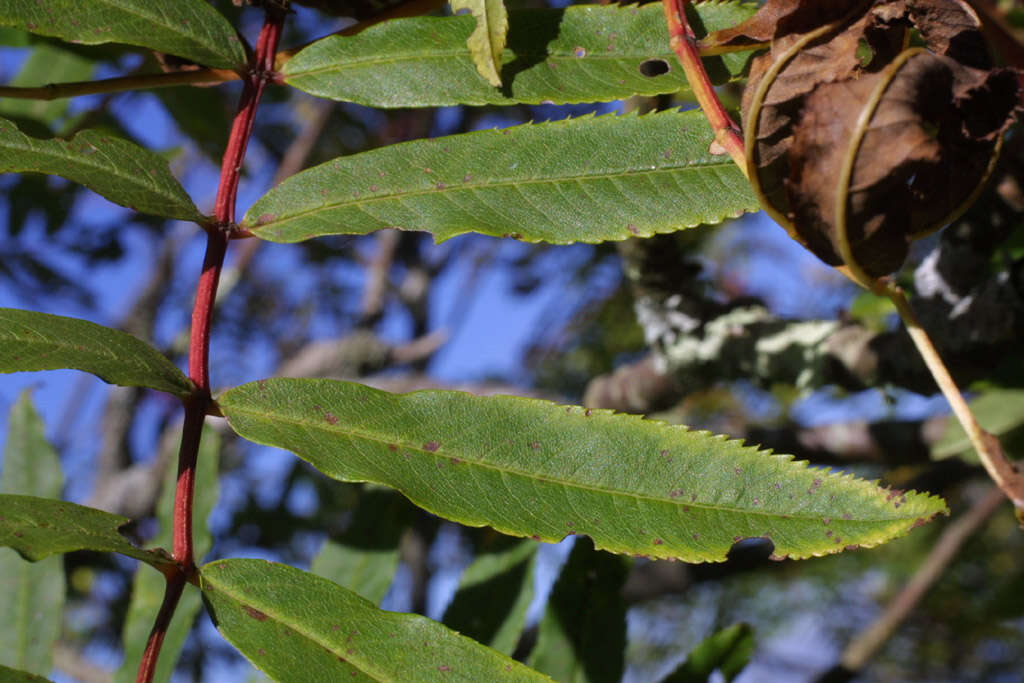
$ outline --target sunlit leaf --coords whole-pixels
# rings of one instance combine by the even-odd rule
[[[664,683],[705,683],[710,680],[714,671],[718,669],[727,683],[733,680],[749,662],[754,648],[754,631],[748,624],[739,623],[718,631],[700,643],[678,667],[661,682]]]
[[[442,620],[445,625],[510,656],[515,649],[525,624],[527,611],[533,598],[534,572],[538,544],[528,540],[518,540],[489,531],[476,553],[473,561],[462,574],[457,592],[446,610]]]
[[[23,132],[11,121],[0,119],[0,172],[25,172],[61,176],[91,189],[114,203],[157,216],[184,220],[201,221],[202,217],[185,191],[170,172],[167,161],[155,153],[109,134],[85,129],[66,141],[58,138],[43,139],[30,136]]]
[[[230,68],[245,65],[245,53],[236,32],[226,20],[204,0],[174,0],[168,3],[148,0],[5,0],[0,5],[0,25],[17,27],[36,34],[51,36],[78,43],[93,44],[117,42],[139,46],[184,57],[206,66]]]
[[[65,583],[62,557],[49,557],[32,566],[7,547],[0,550],[0,647],[0,664],[41,675],[49,674],[53,666],[53,649],[60,633],[61,617],[65,594]],[[13,493],[56,498],[60,496],[63,480],[58,454],[45,438],[43,423],[33,406],[28,392],[22,394],[11,410],[0,479],[0,493]]]
[[[689,92],[687,82],[668,43],[663,10],[658,3],[643,6],[589,5],[510,12],[508,39],[499,73],[503,86],[497,89],[480,77],[467,44],[477,24],[471,16],[421,17],[388,21],[351,36],[331,36],[315,42],[294,56],[283,69],[287,83],[317,96],[379,107],[406,107],[553,102],[557,104],[616,100],[634,96]],[[723,29],[745,20],[757,8],[753,3],[709,2],[691,5],[707,30]],[[742,74],[749,52],[704,59],[713,82],[721,84]]]
[[[173,563],[164,551],[142,549],[133,545],[119,530],[131,521],[125,517],[64,501],[28,496],[1,494],[0,499],[0,547],[11,547],[28,560],[36,561],[54,554],[83,550],[103,552],[115,552],[140,560],[157,568],[165,567]]]
[[[493,86],[501,87],[501,80],[502,54],[507,41],[508,23],[508,14],[502,0],[450,0],[451,10],[457,14],[469,12],[476,21],[476,26],[466,41],[466,45],[479,74]]]
[[[122,632],[124,661],[114,677],[114,683],[133,683],[136,679],[138,668],[152,625],[153,617],[159,610],[164,594],[166,581],[161,575],[140,567],[134,578],[130,603]],[[194,552],[197,559],[202,557],[212,546],[212,537],[206,521],[218,497],[217,481],[220,440],[217,430],[207,427],[203,431],[197,462],[196,480],[201,483],[195,489],[194,530]],[[170,680],[180,653],[202,604],[200,593],[194,586],[186,585],[165,635],[153,680],[159,682]],[[160,525],[159,533],[150,541],[151,546],[172,547],[173,513],[177,468],[172,466],[167,469],[160,498],[157,505],[157,519]]]
[[[391,491],[384,489],[362,491],[348,528],[337,538],[328,538],[312,562],[311,571],[360,595],[375,604],[379,604],[391,585],[399,560],[399,542],[414,509],[405,499]]]
[[[245,216],[245,226],[263,239],[289,243],[327,234],[361,234],[388,227],[430,231],[438,241],[469,232],[554,243],[596,242],[662,233],[719,221],[758,208],[746,179],[726,155],[712,155],[708,149],[714,137],[700,112],[590,117],[408,142],[336,159],[293,176],[258,200]]]
[[[436,680],[477,682],[482,681],[539,681],[548,679],[505,656],[420,615],[381,611],[354,593],[316,575],[284,565],[259,560],[237,559],[212,562],[201,569],[201,585],[211,616],[223,635],[260,669],[278,681],[330,681],[357,680],[402,681]]]
[[[148,344],[126,333],[83,320],[25,310],[2,308],[0,312],[0,373],[70,368],[89,372],[112,384],[146,387],[186,397],[192,393],[192,384],[173,363]]]
[[[588,534],[601,550],[691,561],[721,561],[737,539],[767,536],[774,544],[775,556],[800,558],[837,552],[852,546],[873,546],[903,534],[946,510],[943,500],[927,495],[886,490],[870,482],[819,469],[706,433],[630,416],[513,397],[480,397],[457,392],[429,391],[395,395],[353,383],[329,380],[268,379],[231,389],[217,399],[233,430],[249,440],[290,450],[327,475],[345,481],[370,481],[395,487],[415,503],[440,516],[471,526],[488,525],[507,534],[555,542],[570,534]]]
[[[626,639],[626,608],[620,592],[629,572],[629,563],[622,558],[595,551],[589,539],[578,539],[552,590],[544,615],[538,627],[537,642],[530,655],[529,664],[562,683],[616,683],[622,679]]]

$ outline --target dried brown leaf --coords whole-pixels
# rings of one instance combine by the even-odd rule
[[[745,128],[755,136],[751,161],[764,202],[791,224],[791,233],[819,257],[833,265],[842,264],[843,227],[855,262],[871,277],[888,273],[902,265],[912,240],[950,220],[972,197],[986,176],[999,139],[1012,120],[1017,101],[1017,79],[1011,71],[991,69],[976,15],[962,0],[878,0],[829,3],[780,0],[766,4],[762,16],[736,28],[733,35],[716,34],[715,40],[745,40],[764,37],[772,24],[770,52],[755,59],[743,101]],[[925,46],[906,50],[908,42],[917,35]]]

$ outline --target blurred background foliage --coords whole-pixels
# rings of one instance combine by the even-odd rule
[[[551,247],[467,235],[436,246],[425,234],[390,232],[285,245],[240,241],[231,246],[212,342],[213,383],[224,387],[275,374],[345,377],[398,392],[433,386],[526,395],[632,412],[728,434],[903,488],[924,489],[946,497],[955,517],[979,498],[985,478],[937,399],[886,302],[862,293],[797,246],[763,216],[634,243]],[[941,521],[881,548],[802,562],[769,563],[764,546],[738,546],[727,564],[699,566],[634,559],[600,565],[620,577],[610,590],[625,612],[626,660],[574,680],[660,680],[710,635],[743,621],[756,644],[739,681],[835,679],[842,648],[897,595],[949,522]],[[329,481],[290,456],[224,437],[219,500],[210,520],[214,543],[207,559],[240,555],[272,558],[355,581],[384,606],[442,617],[467,565],[495,550],[494,532],[441,522],[386,491]],[[203,242],[195,226],[140,217],[61,179],[29,175],[0,176],[0,304],[86,318],[147,338],[183,366],[187,325]],[[1024,324],[1024,147],[1014,130],[994,181],[974,209],[940,235],[922,242],[900,274],[962,383],[974,391],[982,422],[1004,435],[1014,455],[1024,426],[1024,376],[1019,342]],[[971,538],[913,614],[862,674],[862,681],[1019,681],[1024,665],[1024,541],[1007,504]],[[20,390],[30,386],[67,471],[66,498],[139,518],[139,539],[156,534],[154,515],[179,405],[160,394],[110,387],[70,372],[3,379],[3,420]],[[405,140],[598,112],[690,106],[673,98],[594,105],[384,111],[317,100],[289,88],[272,88],[260,112],[239,197],[243,209],[282,176],[335,157]],[[164,154],[201,209],[212,205],[220,157],[239,87],[229,84],[39,102],[0,99],[0,113],[34,134],[67,136],[82,128],[105,128]],[[61,680],[106,681],[119,666],[134,563],[81,552],[66,557],[69,598],[57,660]],[[0,82],[29,85],[154,71],[155,57],[117,46],[79,46],[0,29]],[[255,674],[200,615],[186,643],[177,676],[182,680],[245,680]],[[531,573],[525,636],[511,643],[526,658],[543,622],[543,600],[570,548],[542,547]],[[297,5],[282,44],[298,45],[336,30],[375,7],[338,1],[329,13]],[[250,38],[258,31],[261,12],[222,0],[213,3]],[[360,569],[318,554],[328,537],[368,563]],[[1013,30],[1024,30],[1019,7],[1005,15]],[[543,1],[510,1],[512,8],[544,6]],[[572,597],[593,608],[594,596]],[[720,662],[718,677],[736,673]]]

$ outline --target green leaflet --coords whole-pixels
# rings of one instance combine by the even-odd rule
[[[502,64],[502,54],[507,41],[508,23],[508,13],[502,0],[450,0],[450,5],[453,12],[457,13],[469,11],[476,20],[476,26],[468,38],[466,44],[479,74],[493,86],[501,87],[500,71]]]
[[[245,216],[244,225],[263,240],[293,242],[328,234],[362,234],[389,227],[432,232],[439,242],[467,232],[560,244],[620,240],[712,223],[759,208],[746,180],[727,155],[712,155],[708,150],[714,136],[700,111],[591,117],[407,142],[333,160],[290,177],[255,203]]]
[[[526,619],[527,612],[534,595],[534,573],[538,544],[529,540],[514,539],[485,529],[481,543],[476,549],[474,560],[463,573],[458,590],[445,612],[442,620],[445,625],[499,651],[511,656],[519,641]]]
[[[1024,390],[1017,388],[1000,388],[996,387],[983,391],[970,402],[971,409],[982,428],[1001,439],[1007,452],[1012,454],[1019,451],[1018,445],[1021,435],[1020,429],[1024,422]],[[961,456],[966,462],[978,463],[978,458],[965,431],[956,418],[950,415],[943,437],[931,447],[931,458],[936,459],[944,459],[954,456]]]
[[[83,320],[18,309],[0,308],[0,373],[71,368],[89,372],[112,384],[145,387],[167,392],[183,398],[192,394],[192,382],[169,360],[150,345],[124,332],[102,326]]]
[[[620,592],[627,578],[631,561],[596,551],[589,539],[577,539],[567,561],[554,585],[543,617],[538,627],[537,642],[530,654],[529,664],[562,683],[617,683],[622,679],[626,642],[626,607]]]
[[[49,557],[32,566],[10,549],[2,548],[0,552],[0,645],[0,664],[41,675],[48,674],[53,667],[53,650],[60,632],[62,611],[65,595],[65,580],[62,557]],[[63,479],[58,455],[45,438],[43,422],[33,407],[29,392],[24,392],[11,409],[6,447],[3,454],[0,493],[15,493],[56,498],[61,495]]]
[[[91,550],[101,552],[116,552],[145,562],[159,569],[174,563],[164,551],[141,549],[131,544],[128,539],[119,533],[119,529],[131,521],[127,518],[65,501],[19,495],[1,494],[0,499],[0,547],[12,547],[25,558],[33,562],[54,554],[82,550]]]
[[[28,672],[12,669],[0,664],[0,679],[6,683],[49,683],[49,679]]]
[[[436,514],[470,526],[487,525],[511,535],[555,542],[570,534],[589,535],[600,550],[690,561],[722,561],[735,541],[749,537],[770,537],[777,556],[800,558],[838,552],[852,546],[877,546],[946,511],[943,500],[923,494],[889,491],[867,481],[819,469],[706,433],[629,416],[513,397],[479,397],[458,392],[428,391],[396,395],[353,383],[328,380],[268,379],[231,389],[217,399],[233,430],[251,441],[290,450],[326,474],[343,481],[370,481],[396,488],[416,504]]]
[[[202,567],[200,582],[211,616],[222,634],[259,668],[277,681],[410,681],[435,680],[476,682],[541,681],[548,679],[509,658],[420,615],[381,611],[360,596],[316,575],[284,565],[259,560],[239,559],[217,561]]]
[[[301,50],[282,69],[288,84],[317,96],[378,107],[409,107],[553,102],[557,104],[615,100],[637,95],[654,95],[690,90],[668,42],[662,7],[655,3],[642,6],[584,5],[558,10],[530,10],[509,12],[509,29],[500,71],[501,89],[481,78],[467,44],[477,25],[471,16],[408,18],[381,23],[353,36],[329,36]],[[732,27],[753,15],[757,4],[731,1],[692,4],[699,21],[709,31]],[[741,76],[750,52],[705,59],[705,64],[714,82],[720,84]]]
[[[744,623],[738,623],[716,632],[701,642],[675,670],[660,682],[663,683],[706,683],[717,669],[727,683],[731,682],[748,664],[754,650],[754,634],[751,626]]]
[[[89,44],[117,42],[139,46],[184,57],[206,66],[228,68],[246,64],[245,53],[236,33],[230,24],[204,0],[174,0],[170,3],[151,0],[4,0],[0,5],[0,26],[12,26],[40,35],[54,36],[68,41]]]
[[[114,676],[114,683],[133,683],[136,679],[138,668],[152,625],[153,618],[162,603],[166,582],[162,575],[140,568],[134,576],[131,601],[122,632],[124,659],[121,667]],[[218,498],[218,467],[220,439],[216,429],[204,427],[197,463],[196,480],[202,483],[195,490],[194,533],[195,554],[198,561],[212,546],[212,536],[206,522]],[[188,634],[201,608],[201,595],[193,586],[187,585],[180,599],[164,638],[154,678],[158,682],[169,681]],[[157,504],[157,518],[160,524],[160,532],[149,543],[154,546],[172,547],[173,510],[177,473],[173,460],[169,459],[160,499]]]
[[[203,218],[186,192],[170,172],[167,161],[155,153],[106,133],[85,129],[66,141],[58,138],[42,139],[25,134],[11,121],[0,119],[0,172],[24,172],[57,175],[86,186],[114,203],[156,216],[200,222]]]
[[[389,589],[399,562],[399,543],[415,509],[401,496],[387,489],[363,487],[348,528],[336,539],[328,539],[312,562],[311,571],[356,593],[375,604],[379,604]]]

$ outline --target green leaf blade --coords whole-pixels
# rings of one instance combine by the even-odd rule
[[[419,392],[397,396],[356,384],[327,380],[270,379],[231,389],[219,398],[219,405],[237,434],[256,442],[290,450],[329,476],[344,481],[371,481],[398,489],[414,503],[438,515],[471,526],[490,526],[506,534],[553,542],[573,533],[591,536],[598,548],[620,553],[695,561],[723,561],[732,545],[742,538],[769,537],[778,557],[802,558],[838,552],[851,546],[874,546],[900,535],[947,510],[942,500],[922,494],[893,492],[853,477],[812,469],[788,456],[772,455],[724,438],[628,416],[511,397],[480,397],[454,392]]]
[[[630,563],[623,558],[596,551],[589,539],[578,539],[553,588],[545,613],[538,627],[537,643],[530,655],[529,664],[563,683],[616,683],[622,679],[626,641],[626,607],[620,592],[628,576]]]
[[[118,531],[132,520],[127,518],[65,501],[19,495],[0,494],[0,547],[11,547],[29,561],[38,561],[51,555],[81,550],[104,552],[116,552],[147,563],[159,569],[174,563],[162,550],[146,550],[135,546]]]
[[[442,620],[445,625],[499,651],[511,656],[519,641],[533,595],[536,556],[538,545],[532,541],[515,539],[487,531],[483,544],[478,548],[473,561],[462,574],[458,590],[446,610]]]
[[[468,44],[478,24],[469,16],[411,18],[388,21],[353,36],[330,36],[303,49],[286,64],[283,71],[287,83],[316,96],[384,108],[492,104],[498,105],[611,101],[637,95],[651,96],[690,90],[667,40],[663,12],[657,4],[642,6],[574,6],[561,10],[530,10],[509,12],[507,42],[498,71],[503,85],[500,89],[480,77]],[[704,27],[711,31],[736,25],[753,14],[756,4],[736,2],[705,2],[692,5]],[[716,85],[740,77],[750,54],[746,53],[706,59],[705,64]],[[655,59],[667,72],[645,77],[640,65]]]
[[[0,595],[5,596],[0,602],[0,663],[34,674],[47,675],[53,667],[53,651],[60,633],[65,591],[63,560],[58,557],[45,558],[33,567],[10,549],[0,549]],[[11,410],[7,442],[2,462],[3,470],[0,479],[0,493],[15,493],[59,498],[63,483],[59,457],[44,435],[44,426],[27,392],[22,394]]]
[[[759,208],[745,178],[727,156],[709,153],[713,135],[699,111],[591,117],[403,143],[331,161],[293,176],[258,200],[245,216],[244,225],[260,238],[272,241],[293,242],[329,234],[363,234],[387,227],[430,231],[439,242],[467,232],[558,244],[620,240],[717,222]]]
[[[737,623],[713,634],[700,643],[676,669],[661,681],[661,683],[704,683],[709,680],[715,670],[719,670],[727,683],[731,682],[748,665],[754,650],[754,629],[746,623]]]
[[[182,398],[190,396],[193,390],[192,382],[169,360],[150,345],[126,333],[82,320],[32,311],[2,308],[0,312],[0,373],[62,369],[76,369],[91,373],[112,384],[144,387],[167,392]]]
[[[399,546],[402,535],[413,518],[414,509],[404,498],[389,490],[364,488],[353,511],[353,517],[347,529],[337,539],[329,538],[313,560],[311,567],[312,572],[354,592],[376,605],[384,598],[390,586],[399,563]]]
[[[6,0],[0,6],[0,26],[11,26],[37,34],[56,37],[69,41],[90,44],[117,42],[148,48],[187,58],[206,66],[225,68],[240,67],[246,63],[245,54],[237,34],[223,16],[203,0],[175,0],[171,2],[155,2],[148,0]]]
[[[284,565],[258,560],[220,560],[203,566],[200,577],[201,587],[210,612],[221,633],[259,668],[278,681],[343,680],[383,680],[406,681],[424,680],[479,681],[536,681],[549,680],[524,666],[422,616],[381,611],[361,597],[318,576]]]
[[[68,140],[35,138],[23,132],[11,121],[0,119],[0,172],[40,173],[60,176],[89,188],[113,202],[155,216],[200,222],[204,219],[183,188],[170,172],[167,161],[158,155],[135,144],[108,134],[91,130],[83,130]]]

